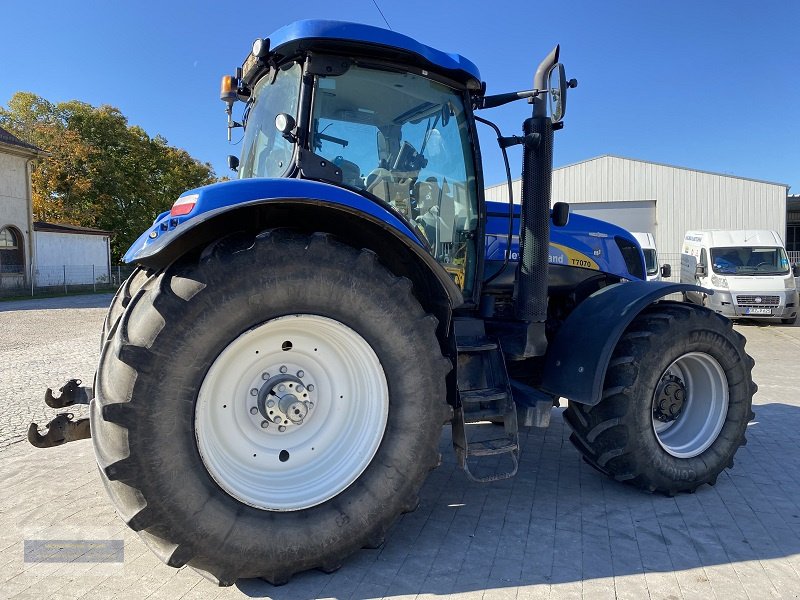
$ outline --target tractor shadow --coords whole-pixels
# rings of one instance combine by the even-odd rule
[[[236,586],[248,597],[291,600],[324,597],[361,599],[423,594],[445,595],[485,590],[604,580],[597,585],[614,586],[609,578],[674,572],[723,565],[730,575],[744,582],[743,573],[752,573],[737,563],[784,559],[800,552],[800,463],[795,433],[800,429],[800,407],[776,403],[754,406],[756,418],[748,427],[748,444],[737,452],[735,469],[723,472],[715,486],[704,486],[695,493],[669,497],[648,494],[610,480],[584,463],[569,441],[569,429],[556,408],[549,429],[532,429],[522,432],[523,453],[516,478],[490,484],[471,483],[455,464],[448,427],[444,430],[441,446],[444,463],[430,475],[422,490],[419,510],[402,516],[387,535],[381,549],[358,551],[332,576],[315,571],[298,574],[286,586],[274,587],[259,580],[240,580]],[[673,583],[712,594],[708,580],[692,581],[671,575]],[[778,594],[783,596],[780,579],[793,586],[792,577],[772,578]],[[796,575],[791,565],[781,563],[774,568]],[[637,585],[647,594],[644,578]],[[761,586],[768,575],[761,571]]]

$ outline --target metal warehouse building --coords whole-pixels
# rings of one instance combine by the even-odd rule
[[[678,260],[685,231],[695,229],[773,229],[785,238],[787,217],[787,185],[609,155],[605,155],[553,170],[553,201],[569,202],[573,212],[609,221],[632,231],[650,232],[654,234],[662,263]],[[507,202],[507,183],[487,187],[486,200]],[[517,179],[513,184],[514,201],[519,203],[521,182]]]

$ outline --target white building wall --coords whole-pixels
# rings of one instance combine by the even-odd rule
[[[36,262],[34,269],[36,284],[40,286],[54,286],[63,284],[66,276],[66,284],[91,284],[95,282],[107,282],[110,275],[109,252],[109,236],[36,231]]]
[[[29,219],[30,207],[28,193],[27,158],[0,151],[0,227],[13,226],[22,234],[25,259],[27,264],[30,260],[31,243],[30,242]]]
[[[564,201],[572,204],[604,202],[619,202],[622,207],[626,201],[655,201],[656,213],[655,235],[660,254],[675,255],[680,254],[681,242],[686,231],[692,229],[773,229],[783,237],[786,225],[786,199],[787,187],[783,185],[611,156],[604,156],[553,170],[552,193],[553,202]],[[507,201],[506,184],[487,189],[486,200]],[[517,203],[521,195],[521,184],[518,179],[514,184],[514,198]]]

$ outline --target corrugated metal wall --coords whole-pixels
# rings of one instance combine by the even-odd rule
[[[787,189],[785,185],[758,181],[613,156],[603,156],[556,169],[553,173],[553,201],[565,201],[570,203],[624,201],[656,201],[656,229],[654,233],[661,254],[680,254],[682,238],[689,229],[774,229],[784,238],[786,229],[786,199]],[[485,191],[487,200],[507,201],[506,184],[493,186]],[[514,199],[519,203],[521,183],[514,181]]]

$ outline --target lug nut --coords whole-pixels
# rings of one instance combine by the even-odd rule
[[[257,388],[253,388],[250,390],[250,394],[253,396],[257,396],[259,391]]]
[[[273,400],[269,400],[267,403],[267,407],[272,408],[275,406],[275,402]]]
[[[269,425],[269,421],[265,420],[264,419],[261,423],[261,427],[267,429]]]
[[[297,375],[299,378],[303,378],[305,373],[304,372],[303,370],[299,370],[297,373]]]
[[[286,429],[286,427],[282,425],[278,427],[279,431],[280,432],[284,432]]]
[[[304,390],[305,389],[303,385],[302,384],[298,384],[296,387],[296,391],[301,394]]]
[[[279,384],[278,391],[280,392],[284,392],[286,390],[286,386],[282,384],[280,386]]]
[[[255,415],[258,413],[258,408],[256,407],[251,407],[250,410],[250,414]]]
[[[261,376],[263,380],[267,381],[270,377],[270,374],[267,372],[263,372]]]
[[[280,423],[281,419],[281,417],[280,416],[276,416],[273,418],[273,422],[276,423]]]
[[[307,386],[307,388],[309,392],[313,392],[314,390],[314,386],[315,385],[311,384]]]
[[[286,366],[281,366],[280,369],[280,373],[284,374],[287,373],[288,370]]]

